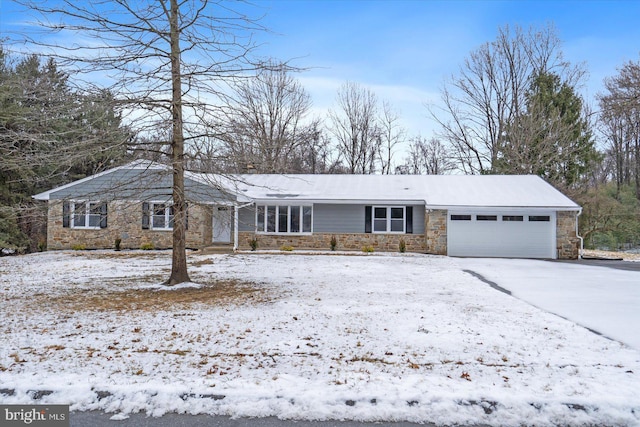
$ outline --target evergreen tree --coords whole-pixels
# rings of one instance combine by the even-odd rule
[[[506,136],[499,146],[498,157],[491,172],[513,174],[533,174],[541,176],[550,182],[565,189],[570,189],[581,181],[598,156],[589,123],[585,118],[582,99],[570,84],[562,81],[558,74],[547,72],[542,72],[533,76],[530,86],[525,95],[525,111],[516,117],[506,128]]]
[[[126,155],[126,144],[132,136],[121,124],[120,117],[116,112],[109,93],[102,92],[96,95],[86,94],[71,89],[68,75],[61,71],[53,59],[48,59],[43,63],[37,55],[31,55],[14,62],[0,47],[0,246],[7,248],[27,248],[34,250],[43,237],[46,220],[44,210],[38,208],[30,197],[36,193],[100,171],[121,162]]]

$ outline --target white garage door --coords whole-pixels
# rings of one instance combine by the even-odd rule
[[[511,213],[485,213],[453,212],[448,213],[447,234],[448,256],[496,257],[527,258],[557,258],[555,231],[556,220],[554,212],[536,213],[521,212]]]

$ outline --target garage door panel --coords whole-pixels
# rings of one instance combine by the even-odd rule
[[[451,214],[448,220],[448,253],[452,256],[499,257],[555,258],[555,219],[552,215],[549,221],[529,221],[529,213],[518,213],[517,216],[522,216],[524,221],[502,221],[503,214],[497,215],[497,221],[478,221],[476,214],[471,215],[472,221],[461,221],[451,220]],[[515,214],[504,214],[510,216]]]

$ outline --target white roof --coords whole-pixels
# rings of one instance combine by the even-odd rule
[[[538,176],[528,175],[261,175],[238,175],[235,181],[226,185],[235,187],[234,192],[244,200],[292,200],[342,203],[365,202],[406,202],[423,203],[429,208],[474,207],[518,207],[555,208],[573,210],[581,209],[578,205]]]

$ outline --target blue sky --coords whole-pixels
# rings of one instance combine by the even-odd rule
[[[461,1],[334,1],[273,0],[258,2],[267,12],[263,23],[277,34],[269,36],[265,51],[278,58],[298,58],[296,65],[314,68],[299,75],[320,111],[333,105],[337,88],[346,80],[356,81],[374,90],[380,98],[389,100],[399,110],[411,134],[419,133],[430,137],[434,127],[423,104],[437,103],[444,80],[457,71],[469,53],[483,43],[494,40],[499,27],[519,25],[524,28],[554,24],[562,41],[565,57],[572,63],[585,63],[589,75],[582,92],[588,102],[592,102],[596,93],[601,90],[604,77],[615,75],[617,68],[627,61],[640,59],[640,1]]]
[[[286,59],[296,58],[292,63],[309,69],[298,76],[314,101],[316,115],[322,116],[333,105],[338,87],[347,80],[355,81],[373,90],[380,99],[388,100],[398,110],[410,135],[421,134],[430,138],[435,126],[428,117],[424,104],[437,103],[440,90],[446,78],[457,71],[469,53],[483,43],[494,40],[499,27],[506,25],[519,25],[525,28],[553,23],[562,41],[566,59],[573,63],[584,62],[590,75],[582,92],[588,102],[592,102],[596,93],[602,89],[602,81],[605,77],[615,75],[617,67],[630,60],[637,61],[640,57],[640,1],[593,0],[527,1],[463,1],[315,0],[255,0],[256,13],[265,15],[262,23],[273,32],[259,36],[263,44],[260,55]],[[12,23],[21,18],[14,13],[16,6],[7,0],[0,0],[0,38],[13,29]]]

